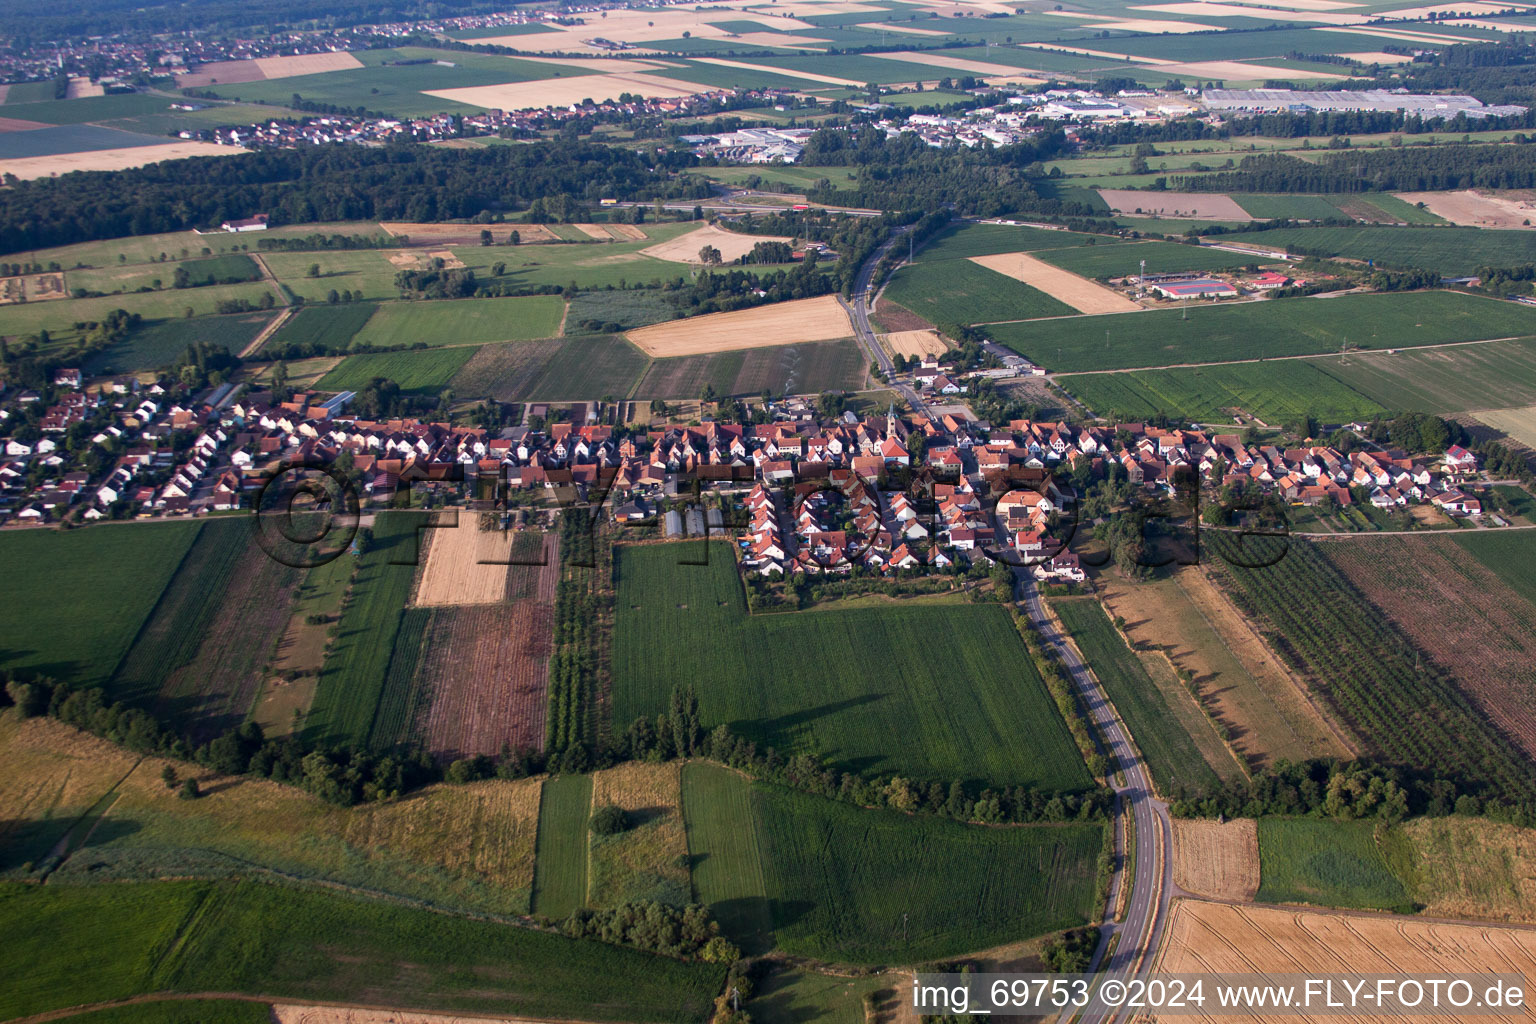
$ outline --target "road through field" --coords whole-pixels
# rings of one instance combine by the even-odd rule
[[[1119,866],[1115,890],[1106,904],[1106,919],[1101,923],[1101,940],[1089,970],[1100,972],[1099,983],[1112,978],[1123,981],[1149,972],[1168,920],[1171,900],[1176,891],[1171,872],[1172,827],[1167,804],[1154,796],[1146,768],[1100,688],[1084,664],[1048,619],[1036,581],[1026,572],[1017,571],[1023,604],[1032,625],[1065,665],[1082,700],[1106,742],[1120,772],[1120,781],[1112,785],[1122,806],[1129,809],[1136,835],[1133,885],[1122,922],[1114,921],[1121,887],[1126,884],[1126,865]],[[1117,1016],[1117,1010],[1093,1002],[1076,1018],[1082,1024],[1106,1024]],[[1114,937],[1120,939],[1109,952]]]

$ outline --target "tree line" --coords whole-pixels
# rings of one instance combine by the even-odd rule
[[[1330,152],[1315,162],[1281,154],[1245,156],[1236,168],[1207,174],[1171,176],[1167,187],[1181,191],[1260,193],[1322,193],[1331,194],[1388,191],[1443,191],[1475,188],[1508,189],[1536,187],[1536,145],[1449,144],[1368,150],[1345,150]]]
[[[344,146],[265,150],[228,157],[189,158],[120,171],[80,172],[14,183],[0,192],[0,252],[14,252],[110,238],[213,227],[225,221],[265,213],[271,226],[349,220],[431,222],[529,210],[535,201],[564,194],[594,205],[600,198],[679,199],[707,197],[710,188],[700,179],[676,173],[695,163],[687,152],[647,153],[581,141],[458,150],[403,143],[380,148]]]

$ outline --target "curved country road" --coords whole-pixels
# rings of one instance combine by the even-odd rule
[[[1065,666],[1084,704],[1106,742],[1124,781],[1113,786],[1122,807],[1129,809],[1135,832],[1134,878],[1123,922],[1113,921],[1127,865],[1121,864],[1106,912],[1100,945],[1094,956],[1092,969],[1100,972],[1100,981],[1112,978],[1124,980],[1150,972],[1168,918],[1171,899],[1175,891],[1171,875],[1171,821],[1166,803],[1155,797],[1144,765],[1093,676],[1047,618],[1037,583],[1025,572],[1020,583],[1023,605],[1032,624]],[[1091,1003],[1077,1019],[1084,1024],[1103,1024],[1115,1018],[1117,1010]],[[1115,935],[1120,937],[1107,963],[1103,962]]]

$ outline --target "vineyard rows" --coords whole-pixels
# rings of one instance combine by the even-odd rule
[[[1292,537],[1287,553],[1271,566],[1247,569],[1225,560],[1214,563],[1243,612],[1268,626],[1278,652],[1296,668],[1309,676],[1313,690],[1323,696],[1377,754],[1390,762],[1489,787],[1492,794],[1518,800],[1526,798],[1536,783],[1536,770],[1475,708],[1441,669],[1427,658],[1312,545]],[[1225,534],[1210,534],[1211,551],[1220,555],[1234,543]]]

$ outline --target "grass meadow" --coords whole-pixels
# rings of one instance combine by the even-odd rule
[[[1402,883],[1391,873],[1376,844],[1377,822],[1369,820],[1344,821],[1304,818],[1260,818],[1258,825],[1261,871],[1261,882],[1257,897],[1260,902],[1299,903],[1366,909],[1394,909],[1409,902]]]
[[[558,296],[542,296],[431,301],[394,302],[381,304],[354,338],[356,342],[385,347],[451,340],[454,345],[471,345],[501,341],[529,340],[559,335],[565,304]]]
[[[723,967],[679,961],[595,942],[579,942],[549,933],[328,892],[246,881],[226,883],[172,882],[101,886],[0,886],[0,925],[17,960],[0,1001],[0,1013],[14,1017],[153,992],[249,992],[284,1000],[361,1002],[392,1007],[643,1022],[704,1021],[724,973]],[[88,936],[90,943],[60,942],[60,936]]]
[[[870,773],[897,772],[923,781],[965,779],[992,785],[1033,785],[1049,791],[1085,788],[1091,781],[1046,690],[1030,666],[1021,640],[1001,607],[964,605],[858,609],[748,616],[730,548],[723,544],[708,545],[708,565],[680,564],[699,555],[700,545],[673,544],[620,547],[616,554],[617,589],[612,660],[613,688],[612,718],[617,727],[664,710],[672,689],[686,683],[696,687],[704,722],[728,724],[735,732],[786,754],[812,750],[844,770]]]
[[[705,763],[685,764],[682,774],[682,803],[695,899],[707,905],[725,933],[751,956],[767,952],[773,945],[773,919],[767,892],[759,824],[753,802],[753,784],[749,779],[723,766]]]
[[[543,785],[538,819],[537,850],[532,895],[532,912],[551,919],[563,919],[587,903],[587,876],[593,784],[590,776],[568,775],[548,779]]]

